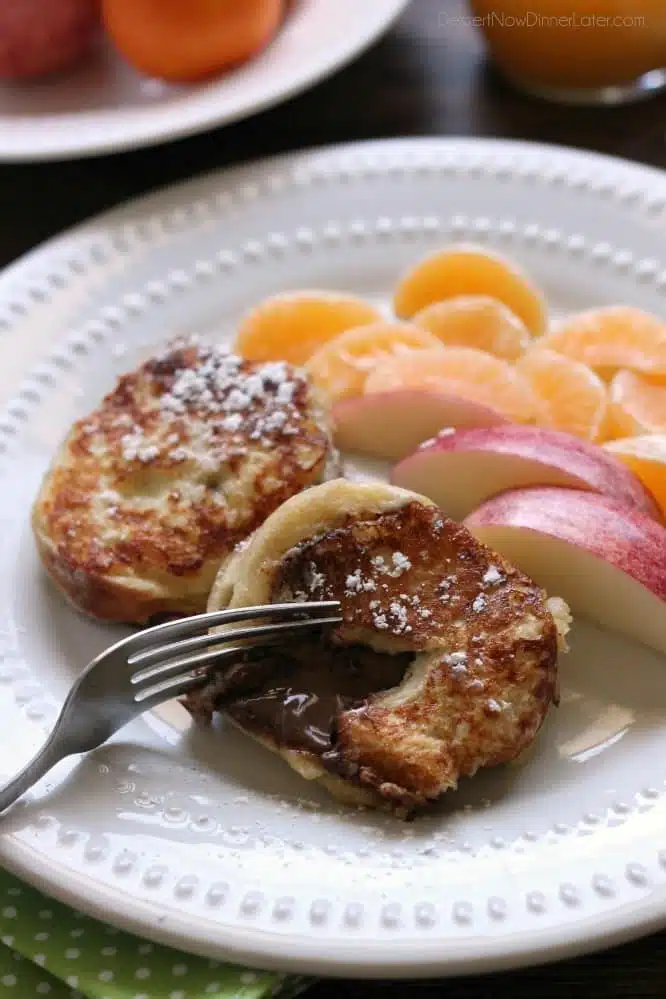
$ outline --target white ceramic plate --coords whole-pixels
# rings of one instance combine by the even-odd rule
[[[193,951],[268,966],[308,972],[391,977],[484,971],[572,954],[629,938],[666,922],[666,663],[648,651],[579,623],[563,669],[563,706],[553,713],[524,765],[483,773],[412,824],[340,808],[239,732],[192,730],[178,708],[168,708],[132,726],[101,751],[78,763],[61,765],[30,799],[0,822],[0,862],[59,897],[121,926]],[[40,572],[28,527],[28,508],[42,473],[61,436],[140,355],[178,329],[198,329],[229,337],[240,312],[268,292],[305,285],[347,289],[384,302],[400,270],[419,255],[449,240],[478,240],[526,264],[559,311],[621,300],[666,314],[666,182],[661,174],[608,159],[551,148],[507,143],[425,140],[361,145],[305,154],[203,178],[127,206],[68,234],[8,270],[0,281],[1,393],[13,396],[0,420],[0,517],[4,554],[0,570],[0,726],[4,733],[1,769],[12,773],[39,747],[75,672],[119,633],[79,618],[60,601]]]
[[[405,7],[409,0],[372,0],[360,4],[355,0],[291,0],[284,25],[273,43],[259,56],[234,71],[200,86],[173,86],[138,75],[107,44],[84,65],[56,78],[15,86],[0,84],[0,161],[58,159],[121,151],[174,139],[235,121],[274,105],[315,84],[351,60],[378,38]]]

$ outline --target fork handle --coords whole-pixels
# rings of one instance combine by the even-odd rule
[[[3,812],[44,776],[61,760],[70,754],[69,750],[63,746],[62,741],[50,737],[32,760],[11,780],[0,789],[0,812]]]

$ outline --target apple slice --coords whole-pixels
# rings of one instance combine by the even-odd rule
[[[341,450],[352,451],[392,461],[399,460],[414,451],[420,443],[435,435],[444,428],[469,427],[486,427],[507,423],[506,418],[495,409],[458,395],[412,388],[373,393],[342,401],[333,408],[336,444]]]
[[[448,516],[460,520],[489,498],[505,490],[529,486],[552,485],[588,490],[610,496],[630,507],[639,509],[661,521],[661,515],[655,501],[634,473],[602,448],[560,431],[514,424],[486,428],[459,430],[427,442],[412,455],[395,466],[391,475],[392,483],[425,495],[437,503]]]
[[[629,508],[611,497],[584,491],[552,487],[513,490],[494,497],[469,516],[464,523],[474,536],[518,566],[551,594],[563,597],[573,612],[666,654],[666,529],[640,510]]]

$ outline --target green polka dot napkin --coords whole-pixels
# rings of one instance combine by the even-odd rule
[[[9,999],[48,996],[52,999],[266,999],[279,994],[281,999],[293,996],[307,988],[307,980],[265,972],[253,972],[207,960],[147,942],[82,915],[45,896],[7,873],[0,871],[0,995]]]

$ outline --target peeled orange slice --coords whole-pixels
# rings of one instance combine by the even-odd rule
[[[666,322],[654,315],[630,306],[611,306],[586,311],[572,316],[559,323],[543,338],[542,345],[588,365],[604,374],[612,374],[619,369],[625,368],[648,374],[666,374]]]
[[[321,291],[298,291],[276,295],[265,300],[247,314],[240,323],[234,346],[235,351],[247,359],[260,361],[285,360],[295,364],[303,364],[320,346],[347,329],[381,320],[381,313],[368,302],[360,298],[340,293]]]
[[[483,248],[458,243],[439,251],[421,260],[403,276],[394,292],[394,310],[401,318],[409,318],[433,303],[457,296],[482,295],[494,298],[502,302],[521,319],[532,334],[542,334],[546,324],[546,305],[542,294],[530,280],[516,265]]]
[[[396,322],[378,322],[348,330],[327,343],[314,353],[306,364],[306,369],[314,382],[335,402],[362,393],[367,377],[378,365],[388,359],[402,360],[410,351],[430,349],[443,352],[444,348],[434,335],[414,325]]]
[[[666,513],[666,434],[652,434],[620,439],[606,443],[604,447],[630,468],[652,494],[661,508],[662,512]]]
[[[543,404],[543,416],[539,419],[545,426],[570,433],[590,441],[601,440],[605,434],[608,405],[607,390],[603,381],[586,365],[547,349],[536,346],[517,362],[517,370],[524,375]]]
[[[461,295],[432,304],[416,313],[412,321],[435,335],[446,345],[472,347],[486,351],[506,360],[515,360],[523,354],[530,341],[530,335],[524,323],[510,309],[497,299],[480,295]]]
[[[528,381],[509,363],[477,349],[460,347],[440,347],[439,350],[422,350],[386,360],[374,369],[365,383],[365,393],[417,387],[443,391],[482,403],[495,409],[508,419],[520,422],[532,422],[541,414],[540,405]]]
[[[666,382],[624,370],[617,373],[613,379],[610,388],[610,413],[612,436],[634,436],[652,433],[666,433]]]

